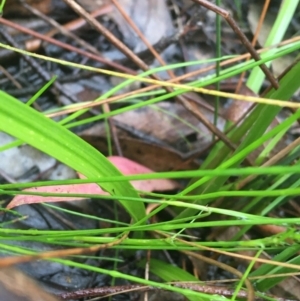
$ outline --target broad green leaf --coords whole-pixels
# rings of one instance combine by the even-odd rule
[[[94,148],[79,137],[54,121],[45,117],[44,115],[25,105],[13,97],[0,90],[0,130],[1,130],[25,142],[60,161],[86,176],[88,178],[115,176],[121,175],[118,169],[113,166],[103,155]],[[112,195],[121,195],[136,198],[140,197],[128,181],[123,182],[107,183],[101,184],[101,187]],[[145,210],[143,202],[139,202],[120,200],[120,203],[124,206],[136,223],[145,216]]]

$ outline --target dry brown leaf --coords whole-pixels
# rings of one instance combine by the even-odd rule
[[[181,154],[168,147],[164,147],[136,139],[121,136],[119,139],[120,144],[124,156],[158,172],[159,171],[167,171],[172,170],[176,167],[181,165],[185,161]],[[96,135],[89,135],[86,131],[80,135],[84,140],[88,142],[100,151],[106,155],[108,151],[107,144],[107,139]],[[191,162],[186,165],[184,169],[194,169],[198,167],[197,163]],[[116,153],[114,146],[113,148],[113,152]]]
[[[235,123],[239,121],[241,118],[247,114],[254,103],[237,100],[234,100],[232,103],[224,113],[224,117],[228,120]],[[252,96],[256,97],[259,96],[246,86],[242,85],[240,89],[239,94],[247,96]]]
[[[168,7],[165,0],[149,0],[145,1],[127,0],[118,0],[130,18],[137,26],[146,38],[152,45],[158,42],[162,38],[171,35],[173,32],[173,26]],[[125,44],[126,44],[136,52],[137,52],[147,49],[144,44],[122,16],[116,9],[111,15],[115,23],[118,25],[119,29],[123,35]]]

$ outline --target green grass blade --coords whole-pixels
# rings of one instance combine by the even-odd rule
[[[290,258],[294,256],[298,253],[300,248],[299,244],[297,244],[287,248],[273,258],[274,261],[285,262],[296,264],[300,264],[300,257],[298,256],[289,261]],[[274,274],[280,274],[292,272],[295,272],[295,270],[288,268],[275,266],[268,264],[264,264],[253,272],[250,276],[252,277],[257,276],[261,276]],[[254,283],[259,291],[265,291],[275,286],[279,283],[284,280],[285,277],[276,277],[272,278],[262,278]]]
[[[235,153],[236,154],[242,154],[245,148],[260,138],[266,130],[272,121],[282,108],[275,106],[263,105],[261,104],[253,111],[241,126],[236,129],[236,131],[229,135],[232,141],[236,142],[243,137],[250,128],[250,131]],[[300,60],[297,60],[280,81],[280,86],[278,90],[272,90],[264,97],[272,99],[288,100],[300,86],[299,78],[300,70]],[[191,193],[195,195],[199,195],[210,192],[219,191],[229,177],[219,177],[211,180],[203,185],[205,178],[200,179],[194,179],[191,184],[187,189],[180,193],[180,195],[184,195],[190,192],[192,187],[195,187]],[[204,163],[205,168],[229,167],[225,162],[232,160],[232,157],[222,164],[222,162],[231,151],[226,145],[220,148],[219,153],[213,160],[207,164]],[[182,213],[177,216],[177,218],[183,218],[195,214],[195,211],[191,209],[185,209]],[[249,153],[245,151],[245,155],[233,164],[230,167],[237,167]],[[205,202],[201,201],[197,203],[205,204],[209,203],[210,199]],[[252,126],[248,125],[250,119]],[[253,116],[257,119],[255,123]]]
[[[274,24],[273,23],[272,29],[266,41],[264,46],[266,47],[277,44],[277,43],[281,42],[288,27],[289,26],[299,3],[299,0],[283,0],[281,6]],[[247,86],[252,89],[257,94],[260,88],[262,84],[265,77],[264,73],[257,67],[252,70],[252,71],[247,82]],[[268,53],[274,53],[276,49],[268,50]],[[261,54],[262,58],[266,55],[265,54]],[[269,67],[271,62],[265,64],[267,64]]]
[[[53,157],[90,178],[122,175],[118,169],[113,166],[101,153],[70,131],[31,108],[25,105],[13,97],[0,90],[0,119],[1,117],[0,130],[1,130],[29,144],[47,154]],[[128,181],[116,183],[104,183],[100,186],[112,195],[121,195],[135,198],[139,196]],[[122,199],[121,203],[136,222],[142,219],[145,215],[144,205],[140,202],[123,201]]]
[[[151,259],[149,267],[150,267],[150,272],[156,275],[162,279],[163,280],[169,282],[175,281],[182,282],[186,282],[190,281],[192,282],[199,281],[197,278],[186,271],[180,268],[175,266],[156,259]],[[200,297],[191,296],[190,297],[188,292],[184,295],[191,301],[198,301]],[[203,297],[203,300],[210,300],[210,296],[202,293],[198,294]],[[146,262],[144,259],[139,265],[142,267],[145,266]]]

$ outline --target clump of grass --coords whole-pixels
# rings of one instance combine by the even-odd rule
[[[17,138],[13,144],[1,147],[0,151],[24,143],[28,143],[85,175],[89,179],[76,181],[81,183],[89,181],[97,183],[111,195],[100,198],[109,202],[116,199],[127,210],[133,222],[104,229],[61,231],[28,230],[0,228],[1,250],[12,254],[35,255],[37,251],[11,245],[5,241],[18,240],[29,240],[74,248],[98,246],[104,248],[111,247],[117,250],[174,250],[191,255],[187,252],[208,250],[228,256],[245,258],[246,262],[244,275],[235,274],[239,278],[236,285],[236,293],[246,285],[249,293],[248,279],[251,279],[258,291],[263,292],[275,286],[292,272],[299,273],[299,235],[297,231],[300,219],[295,217],[269,217],[270,212],[275,212],[292,197],[299,194],[299,145],[297,144],[276,161],[265,164],[260,159],[254,167],[244,167],[246,157],[268,140],[271,149],[275,146],[279,139],[300,116],[298,110],[279,125],[266,132],[272,121],[282,108],[282,104],[299,108],[299,105],[288,101],[299,88],[300,61],[296,60],[279,81],[280,86],[278,90],[270,89],[262,99],[228,94],[217,91],[210,92],[201,88],[210,84],[219,82],[247,70],[251,70],[248,85],[253,91],[260,91],[263,79],[257,66],[262,62],[268,62],[300,49],[300,42],[296,41],[289,44],[266,51],[262,56],[261,62],[248,61],[236,64],[218,71],[218,75],[211,75],[185,85],[154,81],[148,78],[149,74],[165,70],[204,62],[192,62],[157,68],[134,76],[88,67],[35,54],[26,54],[73,67],[128,78],[124,82],[94,101],[100,104],[134,81],[139,81],[160,85],[162,89],[157,89],[147,94],[138,92],[133,96],[123,97],[123,101],[134,100],[131,105],[90,118],[74,120],[88,110],[75,105],[58,109],[55,113],[64,113],[67,109],[75,112],[57,123],[46,116],[52,112],[39,113],[29,106],[38,98],[34,97],[25,105],[4,92],[0,92],[0,129]],[[70,131],[75,126],[105,119],[118,114],[141,107],[148,106],[184,93],[188,91],[207,92],[220,97],[229,96],[246,101],[256,101],[260,103],[254,109],[240,124],[227,134],[228,138],[238,146],[234,152],[221,141],[216,143],[198,171],[158,173],[148,175],[124,176],[99,152]],[[139,283],[184,293],[191,300],[210,299],[210,295],[128,275],[115,270],[108,270],[80,263],[74,260],[53,258],[50,255],[47,259],[68,265],[93,271]],[[178,178],[190,178],[189,183],[181,192],[170,194],[141,193],[134,190],[129,181],[133,179]],[[228,228],[232,226],[239,227],[233,238],[227,241],[205,241],[189,236],[187,230],[210,228]],[[166,265],[160,270],[161,261],[151,260],[150,270],[164,280],[193,281],[195,277],[179,268]],[[284,227],[280,233],[260,238],[242,240],[243,235],[251,232],[252,227],[261,225],[276,225]],[[282,10],[285,14],[279,14],[273,30],[277,35],[271,34],[267,45],[278,43],[285,30],[279,35],[278,28],[287,27],[293,12],[288,15],[285,5]],[[14,195],[20,193],[17,189],[33,186],[43,186],[45,182],[33,183],[0,185],[1,193]],[[149,219],[168,207],[175,213],[174,217],[162,222],[146,223]],[[271,261],[259,257],[263,251],[277,254]],[[150,214],[146,214],[145,205],[151,203],[159,204]],[[69,180],[46,182],[53,185],[75,183]],[[253,252],[253,257],[237,254],[245,250]],[[173,92],[164,92],[165,85],[174,88]],[[210,62],[226,61],[229,57],[221,57]],[[254,262],[263,263],[260,267],[253,271]],[[233,270],[223,264],[221,267],[234,274]],[[214,300],[225,300],[222,296],[214,296]],[[238,198],[238,202],[232,202],[232,198]],[[124,236],[131,232],[136,236]],[[1,44],[3,48],[13,49]],[[141,101],[146,96],[150,99]],[[19,52],[24,50],[12,49]],[[94,198],[100,196],[86,196]],[[152,233],[157,234],[154,239]],[[271,275],[275,278],[265,277]]]

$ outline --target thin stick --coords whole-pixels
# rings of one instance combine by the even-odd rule
[[[241,41],[244,45],[253,58],[253,59],[257,61],[261,60],[260,56],[259,55],[254,48],[245,35],[231,16],[229,12],[219,7],[208,1],[204,0],[191,0],[194,2],[201,5],[210,10],[222,16],[227,22],[233,30],[239,37]],[[270,71],[265,64],[261,64],[260,67],[274,88],[277,89],[279,88],[278,82]]]
[[[258,39],[258,36],[261,30],[269,5],[271,0],[265,0],[265,3],[263,7],[257,27],[255,31],[253,39],[251,43],[253,47],[254,47]],[[245,76],[246,72],[244,71],[241,75],[237,86],[235,91],[237,94],[240,90],[243,80]],[[248,61],[248,59],[245,60]]]

